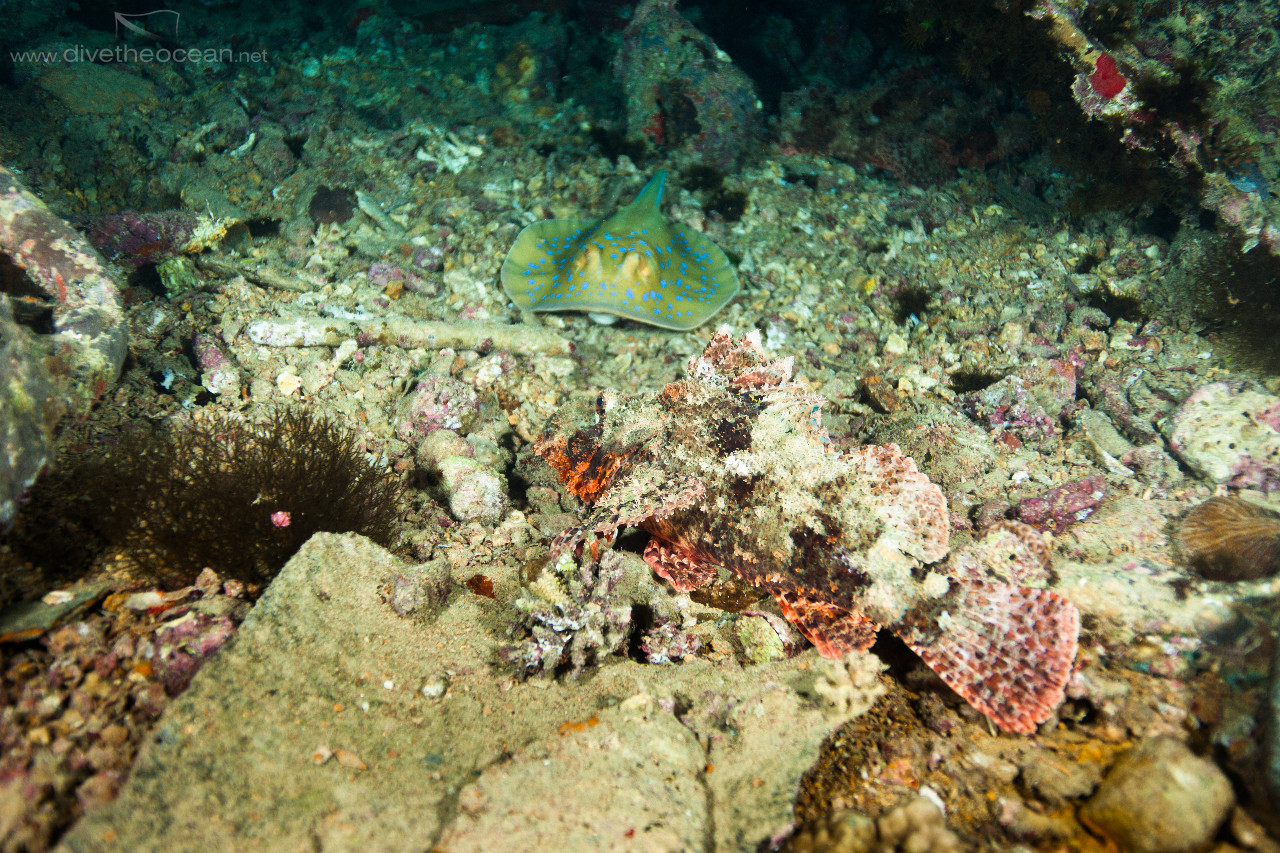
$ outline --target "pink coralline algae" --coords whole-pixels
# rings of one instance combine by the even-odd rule
[[[374,262],[370,267],[367,274],[371,284],[382,289],[394,281],[405,282],[408,277],[403,269],[393,264],[382,262]]]
[[[367,274],[371,284],[379,288],[385,288],[394,282],[400,282],[408,290],[412,292],[422,291],[426,283],[422,277],[412,270],[408,270],[394,264],[383,262],[376,262],[371,264]],[[419,250],[420,253],[429,251],[425,248]],[[414,256],[416,264],[418,256]]]
[[[1053,434],[1058,416],[1066,406],[1074,400],[1076,386],[1075,369],[1070,363],[1056,360],[1036,360],[1020,374],[1007,376],[983,390],[966,395],[961,400],[962,411],[994,433],[1008,433],[1023,442],[1041,440]]]
[[[698,637],[686,631],[682,631],[672,623],[668,622],[653,629],[643,637],[640,644],[641,650],[646,656],[647,661],[652,664],[658,664],[681,660],[694,655],[701,649],[702,643]]]
[[[236,632],[236,623],[226,615],[211,615],[193,609],[177,619],[160,627],[155,634],[155,655],[152,661],[153,672],[172,697],[183,691],[206,660],[222,647]]]
[[[1041,496],[1024,500],[1017,507],[1017,516],[1022,522],[1039,530],[1059,534],[1077,522],[1084,520],[1094,513],[1106,493],[1105,479],[1100,475],[1093,475],[1077,481],[1050,489]]]
[[[413,442],[430,432],[443,429],[465,433],[474,422],[479,410],[479,399],[475,389],[464,383],[448,377],[428,375],[419,380],[414,390],[401,404],[398,411],[397,435],[402,441]]]
[[[419,247],[415,250],[412,260],[412,266],[424,272],[440,272],[443,268],[447,249],[443,246],[435,245]]]
[[[193,348],[198,366],[201,372],[201,385],[212,394],[229,394],[233,396],[239,393],[241,384],[241,376],[239,368],[213,336],[206,333],[197,333],[193,338]]]
[[[198,215],[182,209],[147,213],[128,211],[95,217],[88,223],[87,235],[94,246],[109,258],[136,268],[156,263],[178,256],[195,233]]]

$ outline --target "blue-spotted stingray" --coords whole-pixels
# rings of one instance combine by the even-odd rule
[[[674,330],[694,329],[715,314],[739,292],[738,276],[722,250],[701,235],[671,223],[658,208],[667,174],[662,170],[651,179],[633,202],[604,220],[559,219],[540,221],[525,228],[517,237],[500,271],[504,291],[519,308],[536,312],[571,310],[614,315]]]

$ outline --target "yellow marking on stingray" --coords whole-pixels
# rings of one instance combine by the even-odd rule
[[[700,234],[669,222],[659,209],[666,173],[661,171],[647,183],[635,200],[604,220],[554,219],[528,225],[517,237],[501,269],[502,288],[519,308],[538,312],[569,310],[606,313],[670,329],[683,330],[696,328],[725,306],[739,291],[737,274],[722,251]]]

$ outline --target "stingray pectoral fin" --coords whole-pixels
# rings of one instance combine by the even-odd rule
[[[716,576],[716,566],[690,551],[671,546],[654,536],[649,542],[644,552],[644,559],[658,575],[669,582],[678,592],[688,592],[698,589]]]
[[[878,626],[865,616],[822,601],[811,599],[791,593],[775,593],[775,597],[781,608],[786,619],[798,628],[825,658],[839,658],[851,651],[865,651],[875,642]]]
[[[565,268],[583,245],[584,236],[598,221],[566,218],[540,221],[528,225],[517,236],[501,268],[500,279],[504,290],[515,305],[524,310],[547,310],[549,297],[554,302],[556,292],[563,293],[568,274]]]
[[[956,693],[1006,731],[1029,734],[1062,703],[1066,684],[1071,675],[1078,644],[1079,613],[1075,606],[1055,592],[994,582],[955,582],[946,594],[910,611],[894,630]]]

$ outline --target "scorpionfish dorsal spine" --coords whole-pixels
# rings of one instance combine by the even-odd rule
[[[530,224],[517,237],[500,271],[504,290],[518,308],[537,312],[570,310],[610,314],[674,330],[687,330],[699,326],[726,305],[739,292],[738,276],[723,251],[700,234],[670,222],[659,209],[666,177],[665,171],[659,171],[632,202],[604,220],[553,219]]]

